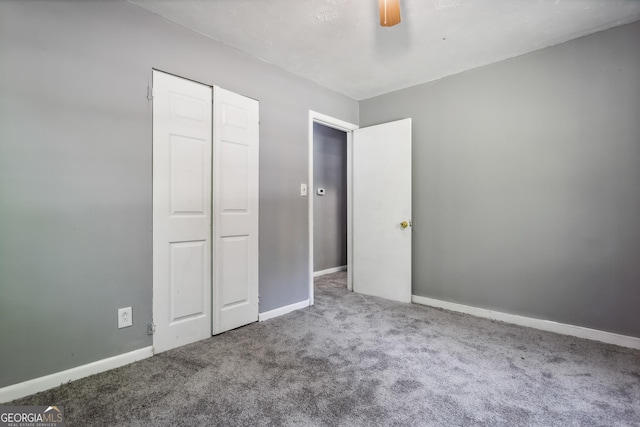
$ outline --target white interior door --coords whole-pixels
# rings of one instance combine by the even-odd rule
[[[211,336],[211,223],[212,91],[210,87],[154,70],[153,75],[154,98],[153,103],[153,316],[156,329],[153,340],[155,353],[160,352]]]
[[[355,130],[353,140],[353,286],[355,292],[377,296],[407,303],[411,302],[411,198],[412,194],[411,179],[411,118]]]
[[[217,334],[258,320],[258,233],[259,107],[257,101],[216,87],[214,98],[214,218],[214,306],[213,333]]]

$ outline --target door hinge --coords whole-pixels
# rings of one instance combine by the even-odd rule
[[[156,329],[156,325],[152,322],[150,323],[148,323],[148,332],[147,330],[148,335],[153,335],[155,333]]]
[[[152,101],[154,98],[156,94],[153,88],[149,85],[148,88],[147,95],[147,99],[150,101]]]

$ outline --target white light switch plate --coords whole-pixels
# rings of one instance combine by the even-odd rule
[[[132,308],[130,307],[126,307],[128,308],[124,308],[118,309],[118,328],[123,328],[128,327],[133,325],[132,318]]]
[[[303,183],[302,183],[300,187],[300,195],[303,196],[307,196],[307,185]]]

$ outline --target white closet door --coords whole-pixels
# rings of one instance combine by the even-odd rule
[[[211,87],[154,70],[153,75],[154,98],[153,103],[153,315],[156,331],[153,341],[156,353],[197,341],[211,336],[211,230],[212,108],[212,91]]]
[[[213,262],[214,266],[213,333],[217,334],[258,320],[258,238],[259,106],[257,101],[220,88],[214,87],[214,225],[214,241]]]

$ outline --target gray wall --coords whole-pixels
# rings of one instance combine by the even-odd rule
[[[260,144],[260,312],[308,299],[308,199],[299,196],[299,184],[307,180],[308,109],[312,109],[353,123],[358,121],[358,103],[200,36],[123,1],[86,2],[60,1],[0,1],[0,377],[0,387],[148,346],[153,342],[146,332],[152,305],[151,103],[145,98],[153,67],[208,84],[214,84],[259,100],[261,113]],[[132,305],[134,327],[117,330],[116,309]]]
[[[346,266],[347,260],[347,228],[346,224],[347,214],[347,140],[345,132],[314,123],[314,170],[314,187],[310,190],[314,200],[314,272],[336,267]],[[319,196],[316,190],[320,187],[326,189],[325,196]]]
[[[640,337],[640,21],[523,56],[361,102],[360,125],[365,126],[407,117],[413,117],[413,203],[414,209],[413,294]]]

